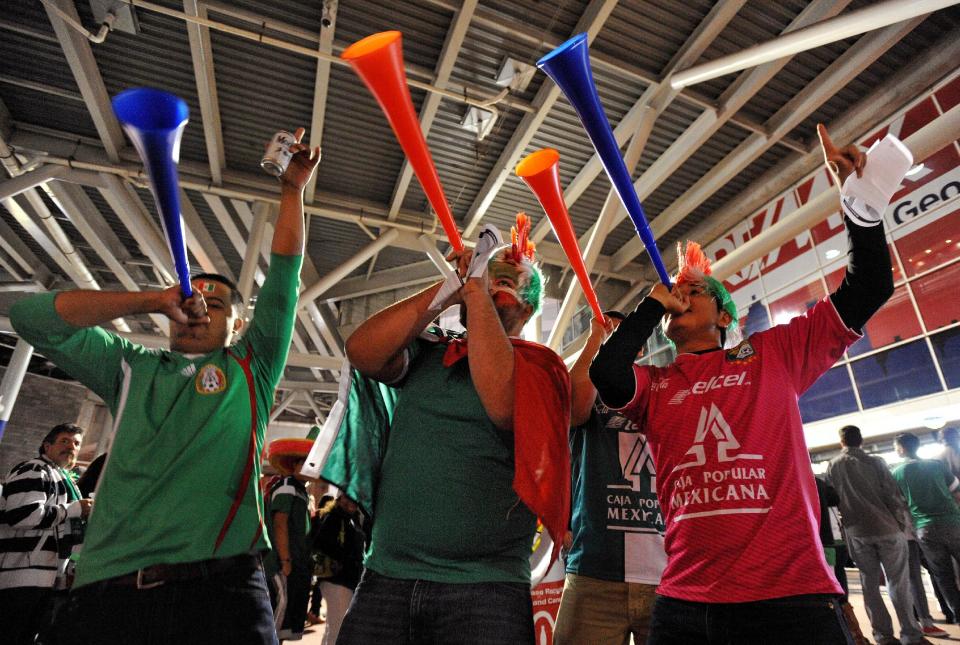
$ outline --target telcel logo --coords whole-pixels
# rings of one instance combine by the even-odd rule
[[[694,394],[702,394],[712,390],[742,385],[750,383],[745,383],[746,370],[738,375],[734,374],[724,376],[722,375],[714,376],[706,381],[701,381],[697,382],[692,386],[691,391]]]

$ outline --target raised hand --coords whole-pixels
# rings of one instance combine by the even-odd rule
[[[285,171],[279,178],[282,185],[287,188],[302,190],[309,181],[321,157],[320,148],[316,147],[312,151],[309,146],[300,142],[306,130],[302,127],[297,129],[294,135],[297,143],[291,145],[290,150],[292,157]]]
[[[839,181],[838,188],[842,186],[846,179],[852,172],[856,171],[858,177],[862,177],[862,173],[866,163],[866,156],[856,145],[851,144],[841,148],[837,148],[831,139],[824,124],[817,124],[817,130],[824,156],[825,162]]]
[[[690,306],[689,298],[676,288],[671,290],[661,283],[656,283],[647,296],[660,302],[664,307],[667,313],[673,315],[681,314],[687,311]]]
[[[157,293],[155,304],[152,308],[155,313],[161,313],[177,323],[186,324],[193,322],[208,323],[209,319],[207,312],[206,303],[202,295],[196,290],[191,298],[183,299],[178,284]]]

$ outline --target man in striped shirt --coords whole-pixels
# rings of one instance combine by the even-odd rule
[[[33,643],[58,584],[62,585],[64,571],[73,546],[79,540],[80,531],[71,529],[82,519],[88,517],[92,504],[92,499],[82,499],[67,471],[75,465],[83,430],[74,424],[61,424],[53,428],[42,441],[38,456],[15,466],[5,480],[0,501],[0,623],[4,626],[5,642],[15,645]]]

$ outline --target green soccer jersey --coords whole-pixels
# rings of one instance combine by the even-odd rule
[[[952,493],[960,484],[943,462],[936,460],[925,460],[909,459],[893,469],[892,474],[904,495],[913,518],[915,528],[919,529],[932,525],[960,525],[960,511]]]
[[[193,357],[170,351],[145,349],[99,327],[77,328],[63,321],[55,312],[53,292],[21,300],[11,310],[11,321],[20,335],[61,368],[99,395],[112,412],[116,432],[89,522],[75,583],[75,587],[132,572],[147,566],[228,557],[270,547],[263,530],[259,456],[275,388],[282,375],[294,327],[302,256],[272,256],[268,275],[259,294],[255,316],[243,338],[232,347]]]
[[[377,488],[371,544],[364,566],[385,576],[450,583],[530,581],[529,561],[537,520],[512,489],[514,474],[514,446],[512,433],[499,431],[487,416],[471,379],[467,359],[448,367],[442,366],[445,344],[418,339],[410,349],[408,373],[397,386],[400,390]]]
[[[279,555],[275,545],[274,521],[273,514],[279,512],[287,513],[288,548],[292,566],[305,571],[310,571],[310,548],[308,537],[310,529],[309,500],[304,483],[291,476],[283,478],[272,490],[267,505],[267,524],[269,536],[275,548],[264,558],[264,565],[270,571],[280,571]]]

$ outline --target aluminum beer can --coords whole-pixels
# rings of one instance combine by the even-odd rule
[[[260,162],[261,168],[271,175],[279,177],[284,173],[292,157],[290,150],[290,146],[296,143],[294,135],[287,131],[279,131],[273,137],[267,147],[263,157]]]

